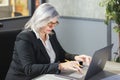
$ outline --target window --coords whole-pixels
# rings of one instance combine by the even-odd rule
[[[32,0],[0,0],[0,13],[1,11],[0,16],[0,20],[3,19],[18,18],[22,17],[26,17],[31,16],[31,15],[34,10],[33,11],[34,8],[33,7],[35,3],[34,2],[36,1]]]

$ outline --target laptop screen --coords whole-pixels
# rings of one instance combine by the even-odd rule
[[[86,80],[87,80],[95,75],[103,70],[104,67],[106,62],[109,58],[109,55],[111,55],[111,51],[113,44],[110,45],[105,47],[101,49],[96,51],[93,56],[92,59],[91,63],[86,74],[85,79]]]

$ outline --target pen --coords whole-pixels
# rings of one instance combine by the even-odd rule
[[[83,65],[82,67],[81,63],[80,61],[78,66],[81,68],[83,68]],[[69,62],[69,60],[65,59],[66,62]]]

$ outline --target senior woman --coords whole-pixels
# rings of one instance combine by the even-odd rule
[[[81,61],[85,62],[89,64],[91,60],[91,57],[86,55],[83,55],[71,54],[65,51],[61,46],[56,37],[56,34],[54,30],[55,26],[59,23],[58,21],[59,15],[55,8],[50,4],[46,3],[42,4],[35,10],[35,11],[33,15],[30,20],[26,23],[25,27],[26,28],[17,35],[14,47],[13,56],[8,72],[6,76],[6,80],[30,80],[33,78],[43,74],[58,74],[62,71],[68,71],[72,70],[73,71],[82,72],[82,70],[79,66],[79,61]],[[65,62],[65,59],[70,60],[69,62]]]

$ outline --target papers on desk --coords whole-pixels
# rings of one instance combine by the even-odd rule
[[[103,79],[101,80],[120,80],[120,74],[116,74],[118,75],[114,75]]]
[[[48,74],[41,76],[31,80],[71,80],[66,78],[55,76],[57,75],[51,74]]]

